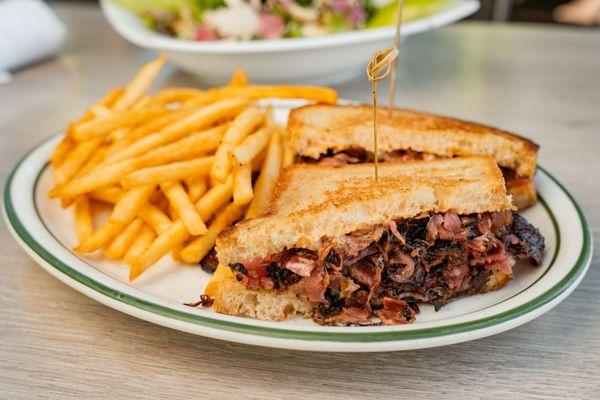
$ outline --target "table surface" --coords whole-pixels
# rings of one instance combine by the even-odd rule
[[[0,308],[0,398],[166,398],[334,398],[388,398],[407,395],[411,398],[551,398],[555,397],[598,398],[600,362],[600,259],[594,254],[593,265],[578,289],[556,308],[532,322],[508,332],[469,343],[418,351],[372,354],[331,354],[276,350],[222,342],[175,331],[128,316],[93,301],[56,280],[31,261],[10,237],[4,222],[0,222]],[[465,23],[411,38],[402,49],[398,104],[492,124],[527,136],[541,144],[540,163],[566,185],[585,210],[597,245],[600,234],[600,157],[600,31],[543,26]],[[86,106],[110,88],[124,83],[151,54],[126,43],[112,31],[95,5],[54,5],[69,30],[67,45],[60,57],[17,72],[13,83],[0,87],[0,176],[3,183],[12,168],[28,149],[82,113]],[[341,97],[368,101],[369,87],[363,77],[338,87]],[[168,85],[195,85],[191,77],[174,70],[162,80]]]

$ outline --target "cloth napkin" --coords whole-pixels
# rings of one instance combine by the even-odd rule
[[[10,75],[8,71],[30,64],[55,54],[62,46],[66,33],[65,27],[46,3],[40,0],[2,0],[0,4],[0,84],[10,82]]]

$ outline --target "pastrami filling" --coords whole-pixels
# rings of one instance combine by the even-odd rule
[[[296,248],[288,249],[267,257],[230,265],[238,280],[251,290],[262,289],[291,290],[313,305],[312,318],[318,323],[327,325],[372,324],[400,324],[413,322],[418,311],[417,302],[432,303],[437,311],[452,298],[497,289],[512,278],[512,268],[517,260],[526,259],[536,266],[541,264],[545,241],[539,231],[518,214],[508,211],[459,216],[452,212],[390,222],[362,232],[355,232],[335,241],[318,252]]]

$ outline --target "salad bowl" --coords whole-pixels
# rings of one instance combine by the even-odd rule
[[[223,84],[236,68],[242,68],[253,83],[280,83],[334,85],[350,80],[363,72],[374,51],[390,47],[395,34],[395,27],[389,26],[338,33],[317,37],[243,41],[233,40],[203,41],[183,40],[152,31],[133,13],[109,0],[100,0],[101,7],[108,21],[119,34],[132,43],[141,47],[166,54],[172,62],[185,71],[197,77],[204,84]],[[403,23],[400,36],[404,39],[412,35],[450,24],[466,17],[477,11],[480,5],[478,0],[450,0],[444,8],[432,14]]]

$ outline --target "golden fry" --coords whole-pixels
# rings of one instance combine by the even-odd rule
[[[103,164],[99,165],[88,173],[82,176],[77,177],[66,184],[51,190],[49,194],[51,198],[72,198],[84,193],[106,186],[117,183],[123,176],[138,168],[138,161],[134,159],[130,160],[126,160],[113,164]]]
[[[265,127],[260,129],[255,133],[249,136],[239,145],[230,152],[231,156],[238,165],[249,163],[262,151],[267,147],[270,138],[275,129],[274,127]]]
[[[142,97],[154,81],[166,61],[166,57],[164,55],[160,55],[159,57],[143,66],[140,70],[137,75],[126,88],[124,92],[112,108],[115,111],[122,111],[126,110]]]
[[[122,140],[126,138],[130,134],[131,130],[130,128],[126,127],[122,128],[120,128],[113,131],[109,134],[110,141],[114,143]]]
[[[78,244],[82,244],[84,242],[92,235],[93,231],[93,222],[91,213],[90,208],[89,200],[87,196],[81,196],[76,199],[73,209],[75,226],[75,227],[78,240]]]
[[[185,179],[186,186],[189,196],[193,203],[196,201],[207,191],[208,187],[205,177],[189,177]]]
[[[195,104],[201,105],[227,98],[244,98],[254,100],[254,99],[275,98],[294,98],[311,100],[317,102],[331,104],[336,104],[338,97],[337,92],[332,89],[323,87],[307,86],[280,86],[258,85],[251,85],[243,87],[226,86],[207,90],[189,101],[188,105]]]
[[[252,185],[252,170],[251,165],[252,164],[249,163],[234,167],[233,177],[233,194],[234,204],[241,205],[248,204],[252,199],[254,195]]]
[[[237,146],[264,121],[264,114],[259,108],[251,107],[241,112],[234,120],[226,131],[221,144],[215,154],[215,161],[211,169],[211,178],[220,182],[224,182],[231,170],[231,160],[228,153]]]
[[[125,228],[126,224],[124,223],[117,223],[109,221],[96,230],[92,235],[75,249],[76,252],[81,253],[91,253],[101,248],[111,241],[115,237]]]
[[[272,199],[280,172],[282,161],[282,155],[281,136],[280,132],[275,132],[271,137],[268,149],[267,154],[254,187],[254,197],[246,212],[245,217],[250,218],[256,217],[264,213],[267,209]]]
[[[65,135],[60,142],[56,147],[50,157],[51,164],[55,166],[60,165],[75,145],[75,143],[69,135]]]
[[[153,184],[158,184],[175,180],[180,180],[190,176],[208,175],[214,156],[206,157],[183,161],[152,167],[140,169],[125,176],[121,181],[122,186],[127,189],[142,185]]]
[[[125,192],[123,189],[117,186],[109,186],[100,188],[90,192],[89,194],[89,198],[94,200],[99,201],[110,204],[114,204],[118,202],[121,197]]]
[[[76,177],[82,176],[90,171],[104,160],[106,153],[107,147],[100,147],[83,165],[79,170],[75,176]]]
[[[207,154],[215,150],[219,144],[228,125],[224,124],[204,131],[198,132],[167,145],[152,150],[138,158],[141,164],[145,166],[154,166],[171,163],[177,161],[185,160]]]
[[[109,109],[111,109],[118,100],[122,96],[126,89],[122,88],[117,88],[111,90],[95,104],[100,105],[107,107]]]
[[[169,88],[162,90],[151,97],[149,102],[149,106],[163,106],[168,104],[182,102],[194,97],[202,93],[202,91],[196,89],[181,87],[183,88],[179,88]]]
[[[134,110],[140,110],[150,106],[151,97],[149,96],[144,96],[141,98],[131,106],[131,109]]]
[[[172,110],[167,111],[164,115],[144,123],[133,129],[127,137],[127,145],[130,145],[136,141],[150,134],[158,132],[167,126],[180,120],[191,114],[191,113],[198,108],[189,108],[191,107],[170,111]],[[111,160],[117,160],[120,158],[111,158]]]
[[[157,207],[153,205],[148,203],[143,206],[139,211],[137,215],[140,218],[154,230],[159,235],[171,227],[172,221],[162,210]]]
[[[137,236],[123,257],[124,262],[130,264],[140,256],[152,242],[156,236],[155,231],[149,225],[145,224],[142,228]]]
[[[136,110],[119,113],[115,113],[85,122],[77,126],[73,129],[72,136],[75,141],[81,142],[99,137],[103,137],[111,131],[119,128],[132,126],[149,119],[155,118],[165,114],[166,110],[156,109],[146,109],[142,110]]]
[[[111,114],[111,110],[105,106],[101,104],[97,104],[97,105],[92,106],[89,111],[93,116],[95,118],[100,118],[109,116]]]
[[[53,177],[57,186],[64,184],[77,174],[79,170],[84,164],[100,146],[102,142],[102,139],[95,139],[89,141],[77,144],[73,150],[68,154],[64,160],[53,172]]]
[[[178,220],[171,225],[166,231],[159,235],[141,255],[137,259],[132,262],[129,279],[133,280],[140,275],[164,256],[176,245],[186,240],[189,236],[189,232],[182,221]]]
[[[135,239],[143,225],[143,220],[136,218],[128,224],[122,232],[114,238],[106,248],[103,253],[107,258],[116,259],[121,259],[129,248]]]
[[[154,185],[144,185],[131,189],[121,196],[119,200],[116,204],[110,216],[110,221],[115,222],[129,223],[130,221],[134,219],[137,214],[139,209],[145,204],[146,204],[156,188]]]
[[[208,128],[215,123],[235,116],[247,105],[248,101],[244,99],[227,99],[198,109],[186,117],[172,124],[167,126],[158,132],[147,135],[129,146],[111,155],[108,159],[111,161],[121,160],[143,154],[151,150],[182,138],[196,131]]]
[[[244,208],[245,207],[231,203],[216,216],[209,226],[206,234],[197,238],[182,249],[180,256],[183,261],[187,263],[198,263],[203,259],[214,246],[217,236],[225,229],[241,218]]]
[[[214,214],[220,208],[231,200],[233,192],[233,175],[230,175],[225,183],[215,185],[202,196],[196,203],[196,207],[203,221],[208,221]]]
[[[244,87],[248,86],[248,78],[244,70],[240,68],[237,68],[234,72],[228,84],[229,86],[234,87]]]
[[[206,233],[207,228],[196,209],[194,205],[190,199],[179,181],[161,184],[161,189],[167,198],[177,214],[183,221],[190,234],[195,235],[201,235]]]

